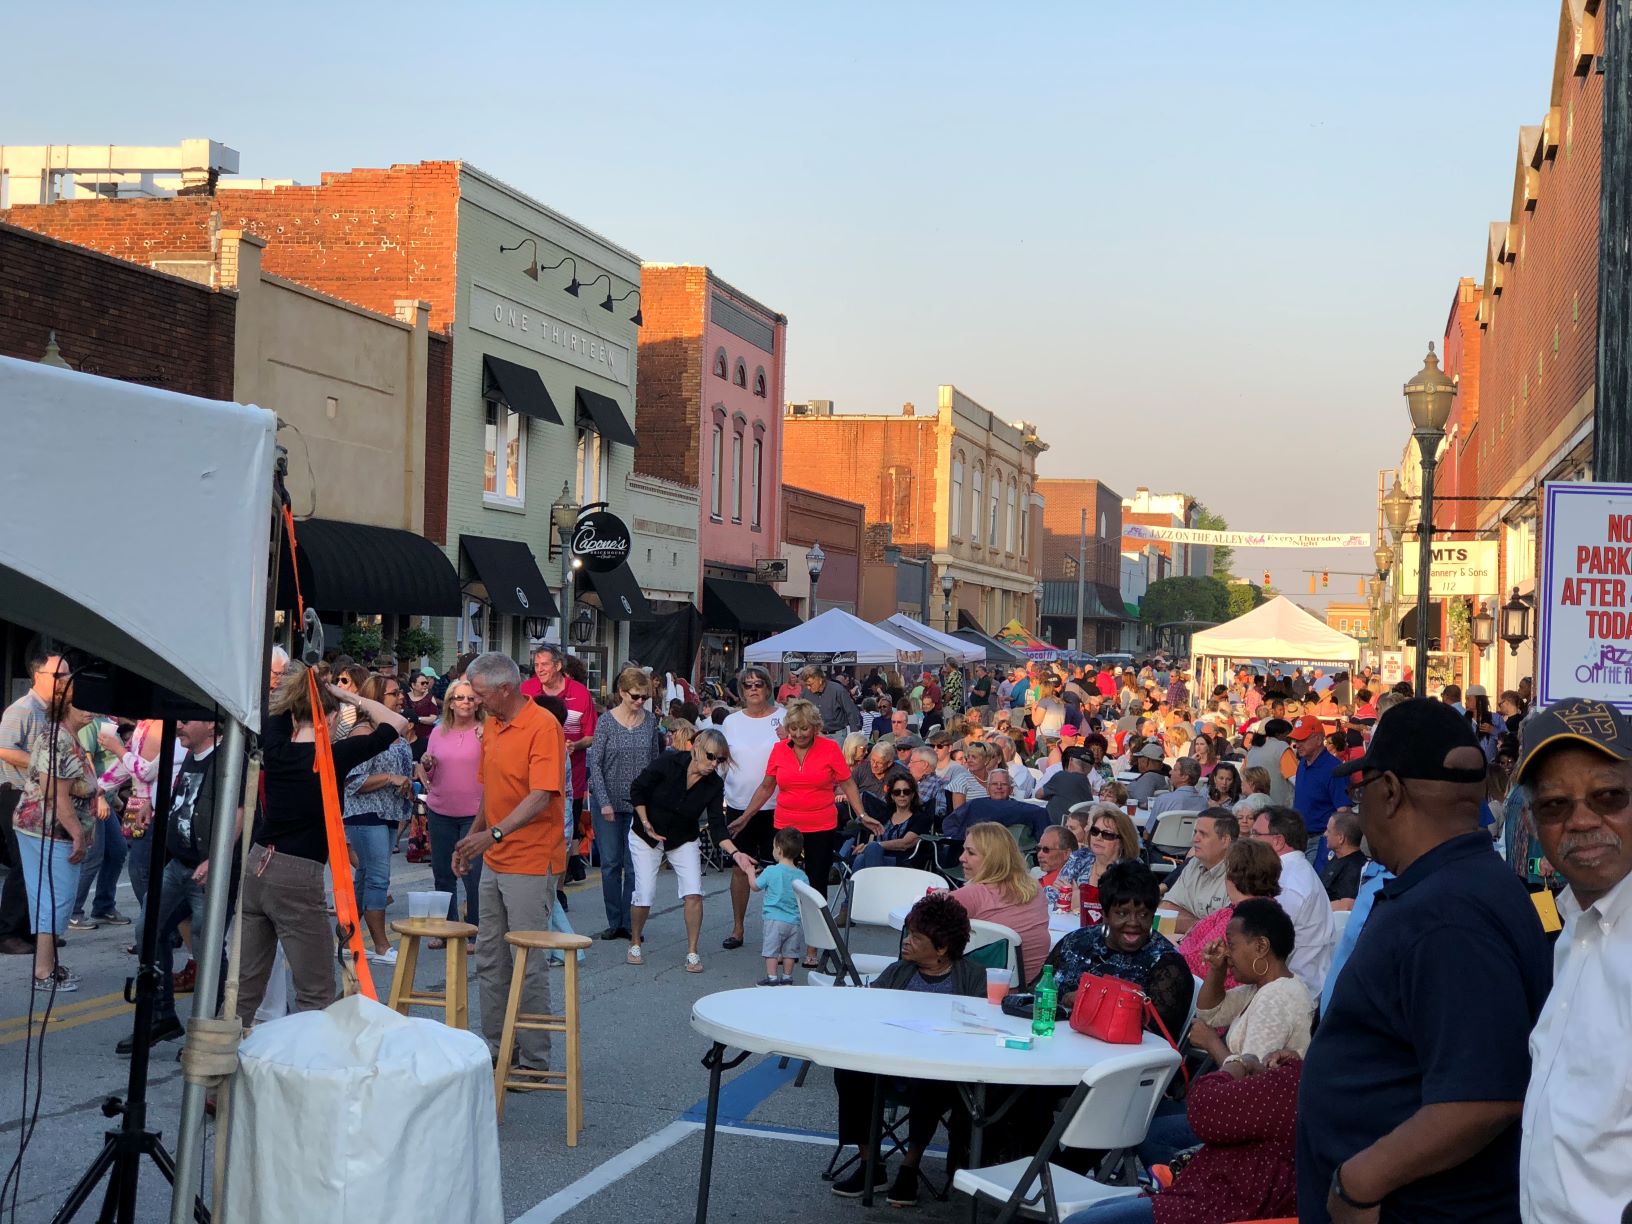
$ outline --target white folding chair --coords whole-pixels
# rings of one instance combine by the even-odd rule
[[[972,1197],[1004,1203],[996,1224],[1008,1224],[1019,1214],[1059,1224],[1060,1219],[1111,1198],[1133,1197],[1141,1192],[1138,1186],[1111,1186],[1049,1163],[1058,1146],[1099,1151],[1130,1149],[1144,1140],[1153,1114],[1181,1058],[1170,1047],[1139,1047],[1091,1066],[1059,1114],[1036,1156],[986,1168],[958,1170],[953,1188]]]
[[[1339,939],[1341,939],[1352,914],[1352,910],[1333,910],[1331,916],[1334,928]]]
[[[795,880],[794,885],[799,906],[803,936],[808,946],[817,949],[825,958],[832,957],[837,963],[839,971],[837,976],[813,970],[807,974],[807,984],[815,986],[832,986],[838,984],[857,986],[869,985],[874,977],[895,960],[891,956],[868,956],[852,959],[832,918],[825,896],[807,884]]]
[[[1180,857],[1189,853],[1196,823],[1202,813],[1198,810],[1168,812],[1161,816],[1147,838],[1147,843],[1154,852]]]
[[[932,889],[943,889],[946,883],[938,874],[909,867],[881,866],[863,869],[852,874],[849,884],[851,890],[845,931],[852,925],[888,927],[890,911],[903,905],[910,906]]]
[[[1000,943],[1005,944],[1005,965],[1010,971],[1010,986],[1017,990],[1023,987],[1020,936],[1012,928],[986,920],[970,919],[971,937],[965,953],[966,956],[979,950]]]

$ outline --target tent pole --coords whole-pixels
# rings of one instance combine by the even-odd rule
[[[238,832],[236,825],[245,756],[246,734],[241,722],[229,722],[223,742],[216,750],[223,754],[219,761],[215,820],[211,841],[203,929],[196,946],[199,950],[193,1006],[193,1021],[214,1017],[221,985],[222,956]],[[176,1157],[176,1177],[170,1217],[172,1224],[188,1224],[194,1217],[193,1205],[199,1190],[202,1165],[204,1086],[189,1080],[184,1082]],[[254,802],[247,802],[245,819],[253,819]]]

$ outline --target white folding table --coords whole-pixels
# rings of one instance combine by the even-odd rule
[[[1101,1059],[1127,1053],[1129,1046],[1108,1044],[1077,1034],[1062,1020],[1051,1038],[1037,1040],[1031,1050],[1001,1050],[994,1035],[934,1032],[972,1021],[1017,1034],[1029,1032],[1029,1022],[1003,1013],[984,999],[903,991],[836,987],[747,988],[709,994],[693,1004],[691,1027],[713,1043],[703,1062],[710,1074],[696,1217],[697,1224],[706,1223],[722,1073],[755,1053],[775,1055],[828,1067],[891,1077],[932,1080],[955,1084],[971,1112],[971,1167],[979,1167],[984,1127],[1002,1116],[1006,1105],[990,1117],[986,1112],[986,1085],[1068,1088],[1077,1084],[1086,1070]],[[874,1093],[872,1149],[878,1148],[883,1078]],[[863,1200],[870,1205],[875,1169],[868,1159]],[[1167,1049],[1162,1039],[1146,1032],[1143,1045]],[[741,1051],[728,1060],[726,1049]]]
[[[1049,923],[1051,948],[1055,945],[1067,934],[1081,928],[1080,915],[1073,913],[1064,913],[1052,908],[1049,914]],[[906,917],[912,906],[899,906],[889,911],[887,917],[889,924],[893,929],[900,930],[904,927]],[[1177,910],[1170,907],[1158,907],[1156,913],[1159,918],[1171,918],[1176,919],[1179,915]]]

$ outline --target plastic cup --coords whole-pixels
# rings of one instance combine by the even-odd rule
[[[449,892],[434,891],[425,894],[428,899],[428,910],[425,916],[429,918],[445,918],[449,911],[449,907],[455,895]]]
[[[1006,968],[987,968],[987,994],[988,1002],[993,1005],[1000,1005],[1005,997],[1010,993],[1010,970]]]
[[[410,919],[421,919],[429,916],[430,894],[425,892],[410,892],[408,896],[408,915]]]

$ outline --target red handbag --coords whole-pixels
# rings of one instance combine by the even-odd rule
[[[1188,1072],[1182,1061],[1183,1051],[1177,1044],[1146,994],[1135,984],[1113,977],[1085,974],[1080,978],[1069,1021],[1071,1029],[1086,1036],[1112,1044],[1137,1044],[1141,1043],[1145,1017],[1149,1016],[1167,1041],[1181,1056],[1180,1070],[1187,1085],[1189,1081]]]

